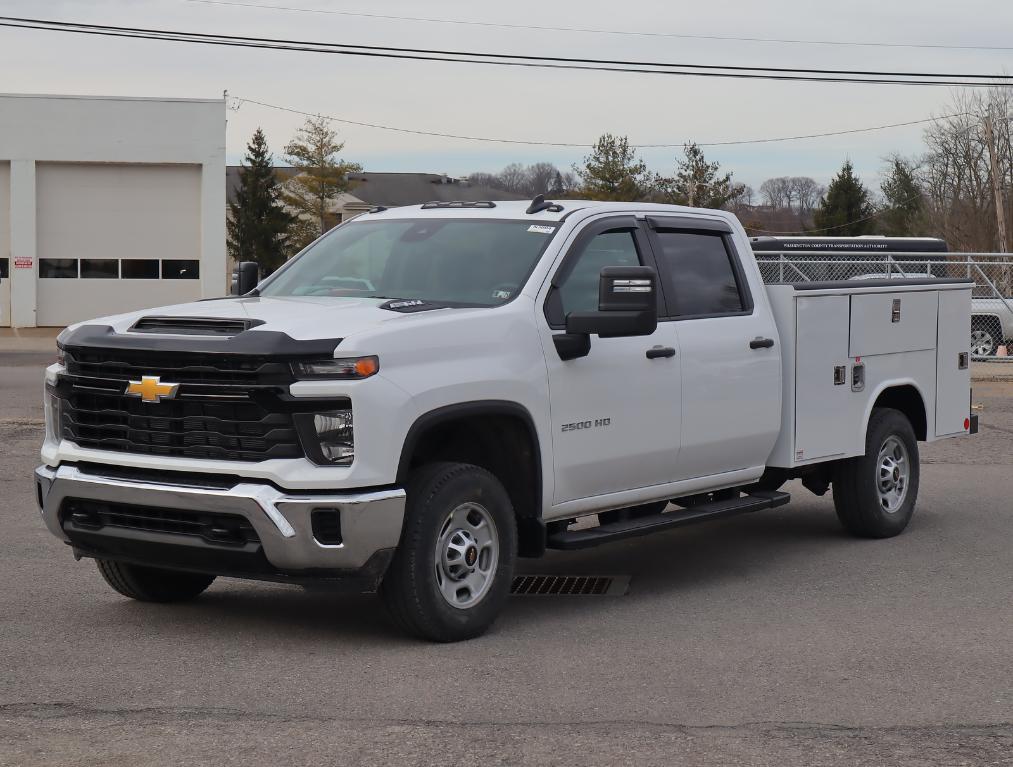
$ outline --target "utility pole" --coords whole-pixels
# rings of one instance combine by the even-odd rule
[[[992,116],[990,108],[984,122],[985,135],[989,156],[992,183],[995,201],[996,216],[998,233],[999,252],[1008,253],[1008,245],[1005,212],[1005,207],[1002,195],[1001,182],[998,171],[997,150],[996,150]]]

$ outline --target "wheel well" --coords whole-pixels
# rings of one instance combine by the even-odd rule
[[[905,385],[888,388],[880,393],[874,404],[873,408],[890,408],[898,410],[908,418],[914,430],[917,439],[923,441],[927,439],[927,420],[925,406],[921,395],[915,387],[910,385]]]
[[[533,422],[525,409],[511,403],[469,404],[440,409],[420,418],[413,426],[406,439],[399,464],[396,482],[403,485],[411,471],[424,464],[439,461],[450,461],[474,464],[491,472],[503,485],[509,496],[518,519],[519,553],[523,556],[538,556],[544,551],[544,527],[541,521],[541,457]]]

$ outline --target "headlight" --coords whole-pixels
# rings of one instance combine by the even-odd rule
[[[366,356],[364,357],[332,359],[328,360],[297,362],[292,363],[293,372],[298,379],[364,379],[376,374],[380,368],[377,356]]]
[[[342,409],[315,413],[296,414],[296,418],[300,425],[300,431],[307,455],[314,463],[326,465],[350,465],[354,458],[354,437],[352,409]]]

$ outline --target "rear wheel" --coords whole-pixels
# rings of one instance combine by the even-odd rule
[[[110,560],[98,559],[96,561],[100,574],[111,587],[121,594],[132,599],[148,602],[174,602],[191,600],[207,589],[215,579],[215,576],[154,568],[124,563]]]
[[[477,637],[491,626],[508,596],[517,548],[516,518],[508,495],[496,477],[481,467],[459,463],[436,463],[423,466],[412,475],[407,488],[407,505],[402,537],[390,567],[381,585],[381,594],[393,618],[408,632],[433,641],[448,642]]]
[[[875,409],[868,424],[865,455],[839,462],[835,469],[833,479],[833,497],[838,518],[847,530],[857,536],[875,538],[893,537],[905,529],[914,511],[919,486],[920,472],[917,441],[911,424],[901,412],[893,409]]]

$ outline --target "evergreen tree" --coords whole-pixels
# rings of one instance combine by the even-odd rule
[[[549,196],[558,197],[565,193],[564,181],[561,173],[557,170],[554,176],[551,186],[548,191]]]
[[[831,182],[814,215],[814,227],[821,234],[840,237],[862,235],[872,232],[875,223],[872,218],[874,210],[868,191],[854,173],[853,165],[850,160],[846,160],[840,171]]]
[[[885,207],[879,218],[885,234],[893,236],[910,236],[922,233],[924,222],[924,201],[923,192],[918,181],[913,164],[896,155],[890,158],[881,187],[885,202]]]
[[[350,189],[349,173],[361,172],[361,165],[344,161],[338,156],[345,144],[339,141],[325,117],[308,118],[285,149],[288,160],[297,172],[285,185],[284,201],[298,213],[298,219],[291,231],[292,248],[299,250],[334,225],[330,209],[340,194]]]
[[[236,262],[253,261],[258,263],[263,274],[270,274],[283,263],[288,230],[293,218],[285,209],[280,200],[280,187],[273,168],[273,160],[262,129],[258,127],[247,147],[247,153],[239,175],[239,185],[235,200],[229,203],[229,216],[227,220],[228,253]]]
[[[574,165],[573,169],[579,179],[582,196],[594,200],[633,201],[642,199],[652,191],[652,180],[643,161],[637,158],[635,149],[629,146],[627,138],[604,134],[598,140],[589,155],[584,158],[583,165]]]
[[[677,160],[676,177],[669,179],[659,179],[659,198],[664,202],[695,207],[720,209],[725,207],[730,201],[740,196],[744,190],[743,186],[732,181],[732,173],[721,174],[721,165],[717,162],[708,162],[699,146],[694,143],[690,143],[684,146],[684,158]]]

